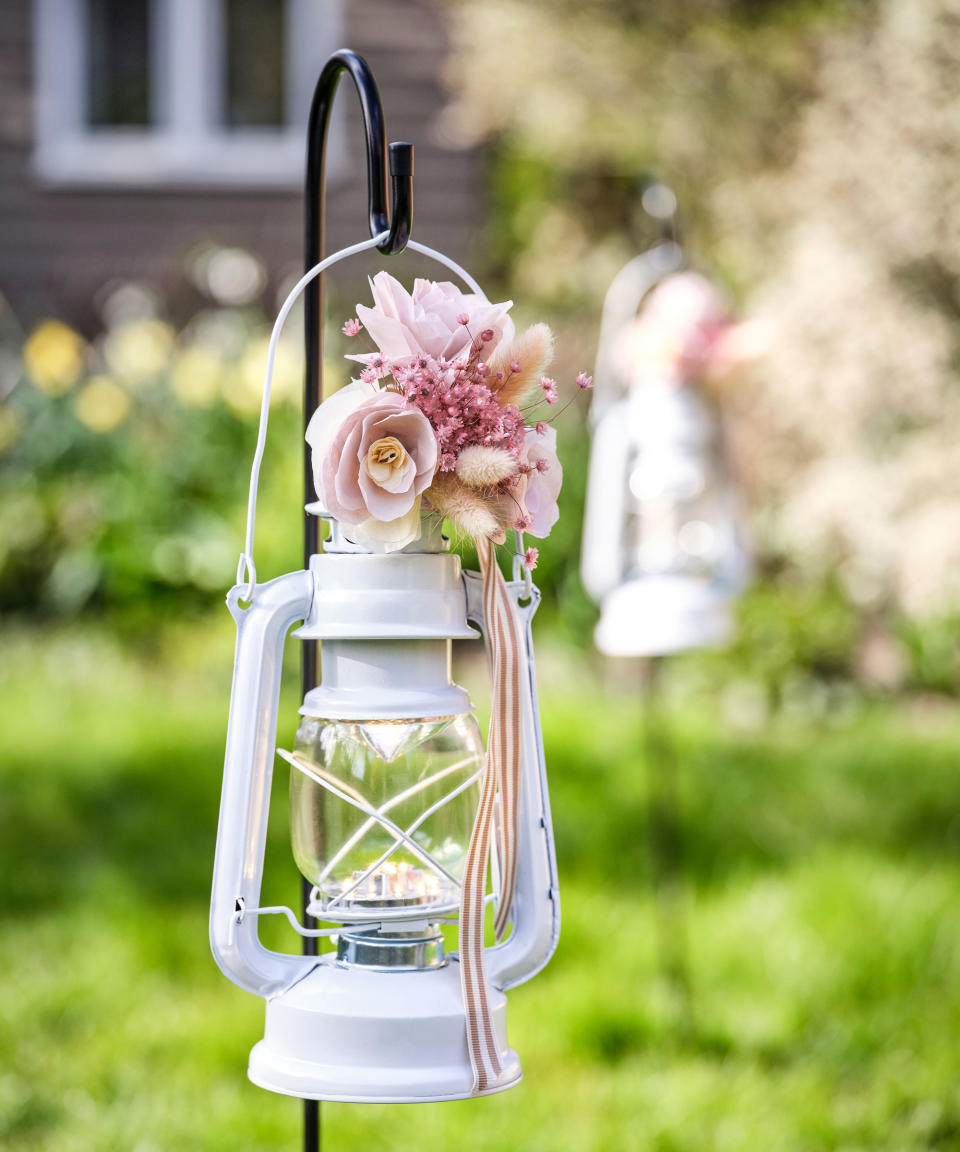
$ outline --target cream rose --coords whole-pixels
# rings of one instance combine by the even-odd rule
[[[319,494],[326,510],[343,524],[352,527],[351,536],[362,543],[393,552],[416,539],[419,531],[420,495],[431,483],[437,465],[437,443],[431,424],[417,408],[409,407],[401,394],[386,391],[352,409],[341,423],[319,463]]]

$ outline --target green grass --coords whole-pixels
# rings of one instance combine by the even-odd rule
[[[667,809],[651,829],[649,801],[667,778],[644,761],[638,700],[624,690],[602,693],[547,669],[544,716],[560,862],[564,925],[558,956],[539,978],[510,994],[510,1036],[526,1067],[522,1086],[486,1100],[431,1107],[324,1105],[326,1149],[582,1152],[960,1148],[960,727],[950,711],[887,706],[853,710],[839,726],[819,727],[785,719],[751,731],[726,731],[711,700],[698,697],[672,707],[668,719],[676,756],[677,818]],[[246,1052],[262,1033],[262,1005],[220,977],[208,952],[206,923],[231,663],[229,620],[188,637],[176,632],[138,658],[86,634],[6,636],[0,666],[0,1147],[27,1152],[297,1149],[299,1105],[252,1087],[245,1079]],[[285,843],[285,781],[278,772],[267,880],[267,898],[294,902],[297,882]],[[285,740],[293,724],[296,701],[287,695]]]

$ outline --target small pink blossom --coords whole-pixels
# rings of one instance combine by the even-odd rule
[[[349,318],[344,324],[342,328],[343,334],[349,337],[353,337],[359,334],[362,328],[360,321],[356,318]]]
[[[519,531],[524,531],[532,526],[532,520],[530,516],[523,514],[518,516],[514,522],[514,528]]]
[[[516,360],[512,360],[509,364],[510,371],[515,374],[521,372],[521,366],[520,362]]]
[[[535,426],[535,430],[538,436],[542,437],[546,435],[547,430],[548,426],[546,422],[542,421],[538,421]]]
[[[593,382],[593,377],[581,371],[576,378],[576,384],[579,390],[591,389]]]
[[[525,551],[523,559],[523,567],[530,571],[534,570],[537,566],[539,555],[538,549],[534,547],[530,547]]]
[[[457,322],[459,325],[466,326],[470,323],[470,317],[466,312],[462,312],[457,315]]]
[[[549,469],[550,465],[547,459],[541,457],[536,460],[534,466],[536,471],[541,474],[546,473]]]
[[[495,339],[495,331],[491,328],[486,328],[481,332],[480,339],[485,343],[489,343]]]
[[[547,376],[543,376],[540,382],[540,386],[543,391],[547,403],[552,404],[556,403],[558,398],[558,390],[555,380]]]

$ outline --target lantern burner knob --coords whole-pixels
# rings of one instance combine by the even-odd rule
[[[339,933],[337,948],[337,964],[344,967],[360,967],[370,970],[395,972],[434,969],[447,966],[443,936],[438,924],[428,924],[419,929],[413,925],[406,926],[413,930],[402,931],[400,925],[394,928],[358,929],[353,928]]]

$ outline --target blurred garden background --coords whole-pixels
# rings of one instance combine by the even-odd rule
[[[324,1106],[325,1147],[511,1149],[551,1152],[960,1148],[960,468],[960,4],[955,0],[463,0],[405,5],[332,3],[313,47],[320,60],[342,40],[369,58],[380,83],[390,133],[418,146],[416,238],[463,258],[494,300],[514,298],[517,321],[548,320],[558,337],[558,378],[592,364],[603,294],[618,268],[657,238],[639,195],[654,173],[676,189],[686,250],[757,334],[755,359],[724,391],[756,566],[730,648],[669,659],[656,718],[642,709],[643,671],[631,661],[605,662],[591,648],[596,613],[577,575],[588,441],[585,396],[558,423],[564,478],[560,522],[540,549],[537,645],[564,918],[559,954],[539,978],[510,995],[510,1031],[527,1076],[517,1090],[481,1101],[420,1107]],[[87,0],[11,0],[0,15],[0,547],[0,1140],[10,1150],[296,1149],[299,1107],[246,1083],[246,1051],[261,1035],[263,1006],[225,981],[209,956],[206,925],[232,661],[233,627],[222,600],[236,573],[269,325],[300,266],[302,130],[295,79],[311,65],[292,51],[301,4],[223,2],[223,99],[200,142],[219,170],[149,149],[176,141],[178,106],[133,81],[155,65],[134,17],[174,6]],[[301,339],[294,321],[280,351],[256,542],[261,579],[300,567]],[[366,199],[351,91],[331,163],[331,245],[365,237]],[[328,284],[327,388],[348,379],[340,330],[379,264],[362,260]],[[46,88],[66,17],[77,20],[87,123],[57,120],[58,83]],[[286,779],[278,772],[266,884],[269,896],[295,904],[298,881],[287,845]],[[291,643],[280,736],[295,728],[298,680]],[[483,696],[483,669],[468,659],[461,674]],[[423,266],[402,256],[390,266],[402,279]]]

